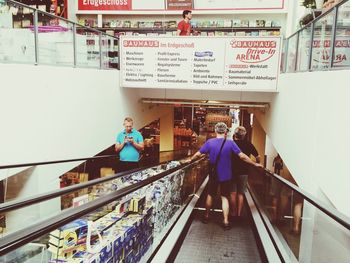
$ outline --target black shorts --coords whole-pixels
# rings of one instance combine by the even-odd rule
[[[220,190],[221,196],[229,197],[232,186],[231,188],[231,181],[219,182],[219,181],[215,179],[211,179],[209,176],[208,187],[208,194],[213,197],[215,197],[217,194],[220,187]]]
[[[246,174],[241,174],[239,175],[234,175],[234,179],[232,181],[232,192],[237,192],[242,194],[246,192],[247,187],[248,175]]]
[[[138,162],[131,162],[119,161],[118,169],[117,172],[122,172],[135,169],[140,167]]]

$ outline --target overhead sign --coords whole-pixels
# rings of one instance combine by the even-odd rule
[[[120,44],[121,78],[121,86],[135,88],[159,88],[182,89],[227,90],[275,91],[277,87],[277,80],[279,72],[281,39],[277,37],[173,37],[148,37],[122,36]]]
[[[100,11],[104,11],[123,10],[132,10],[132,0],[78,0],[78,10],[83,10]]]
[[[170,10],[181,10],[192,9],[193,7],[193,1],[191,0],[167,0],[167,9]]]

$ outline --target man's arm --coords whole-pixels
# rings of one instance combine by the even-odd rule
[[[125,142],[121,143],[117,142],[115,145],[115,150],[116,152],[120,152],[123,148],[125,146]]]
[[[258,156],[255,156],[256,163],[260,163],[261,159],[260,160],[260,155],[256,155]]]
[[[137,143],[134,141],[132,141],[132,145],[139,151],[140,151],[144,150],[144,142]]]
[[[177,37],[178,35],[179,37],[182,30],[182,26],[183,28],[181,21],[178,25],[177,32]]]
[[[122,137],[120,133],[117,137],[116,143],[115,146],[115,150],[117,153],[121,151],[125,145],[126,141],[125,136],[123,141]]]
[[[258,167],[264,167],[261,164],[253,162],[247,155],[242,152],[238,154],[239,158],[243,161],[251,165]]]
[[[203,154],[199,151],[197,151],[189,160],[189,162],[191,162],[205,155],[206,154]]]
[[[252,154],[255,158],[256,163],[260,163],[260,156],[256,148],[255,147],[251,142],[250,144],[251,148],[251,152]]]

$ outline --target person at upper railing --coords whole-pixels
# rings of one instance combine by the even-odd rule
[[[184,10],[183,13],[183,20],[178,23],[177,34],[179,36],[187,36],[191,35],[191,31],[192,31],[190,20],[192,19],[192,12],[189,10]]]

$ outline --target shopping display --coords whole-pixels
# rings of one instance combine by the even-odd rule
[[[48,249],[51,253],[51,263],[64,262],[76,263],[85,262],[93,263],[102,262],[108,263],[115,262],[138,262],[158,244],[165,233],[166,229],[173,218],[196,188],[197,183],[204,179],[205,165],[201,168],[193,168],[187,171],[179,170],[109,204],[82,218],[76,220],[51,232],[48,239]],[[125,176],[100,185],[100,187],[94,187],[89,194],[89,199],[92,200],[132,184],[136,183],[180,165],[179,162],[174,161],[167,164],[161,165]]]

